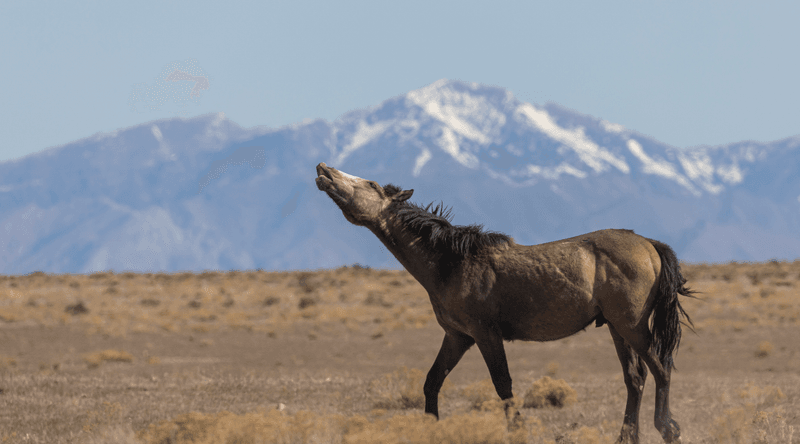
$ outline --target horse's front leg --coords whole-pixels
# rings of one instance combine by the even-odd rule
[[[426,413],[432,414],[438,418],[438,395],[441,388],[446,377],[460,360],[466,352],[475,342],[471,337],[456,333],[446,332],[442,345],[435,361],[427,376],[423,389],[426,403],[425,408]]]
[[[513,397],[512,388],[512,384],[503,342],[502,338],[498,333],[491,331],[480,335],[475,340],[487,366],[493,383],[497,393],[502,400],[506,400]]]
[[[505,411],[510,427],[515,427],[520,424],[520,419],[519,412],[513,404],[512,381],[509,370],[502,337],[499,333],[492,330],[486,332],[475,339],[479,349],[489,370],[492,381],[498,395],[505,403]]]

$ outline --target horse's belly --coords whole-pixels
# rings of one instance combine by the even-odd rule
[[[538,341],[540,342],[558,340],[573,335],[584,329],[592,323],[592,318],[579,322],[572,322],[568,324],[554,325],[526,325],[514,326],[503,332],[504,339],[509,340]]]
[[[504,311],[501,322],[501,329],[505,340],[548,341],[560,339],[574,334],[586,328],[600,313],[599,307],[595,306],[590,299],[577,297],[566,300],[552,301],[546,307],[539,304],[532,304],[528,306],[520,306]]]

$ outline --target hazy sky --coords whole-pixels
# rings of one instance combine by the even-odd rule
[[[800,2],[678,1],[645,1],[453,2],[405,1],[392,3],[369,1],[218,2],[136,1],[33,2],[12,0],[0,3],[0,116],[3,138],[0,142],[0,162],[85,137],[161,118],[221,111],[244,128],[259,125],[276,127],[315,117],[331,120],[352,109],[368,107],[445,77],[505,87],[519,99],[540,105],[550,101],[622,125],[678,147],[724,144],[744,140],[769,141],[800,134]],[[190,77],[205,78],[208,83],[185,81]]]

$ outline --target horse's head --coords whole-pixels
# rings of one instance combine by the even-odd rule
[[[413,190],[395,191],[394,186],[387,190],[375,182],[350,175],[321,163],[315,167],[318,175],[316,182],[318,189],[326,192],[339,207],[348,221],[356,225],[364,226],[378,222],[384,210],[393,202],[402,202],[411,197]]]

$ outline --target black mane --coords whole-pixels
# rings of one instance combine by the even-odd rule
[[[489,231],[484,232],[482,225],[475,224],[466,226],[455,225],[451,224],[452,217],[450,208],[445,207],[441,202],[433,208],[433,202],[424,207],[405,201],[393,203],[390,209],[403,225],[413,234],[419,238],[423,246],[441,253],[446,262],[456,263],[461,261],[467,256],[475,255],[478,251],[485,247],[505,245],[511,241],[510,237],[502,233]],[[399,187],[389,184],[383,187],[387,195],[392,196],[402,191]]]

